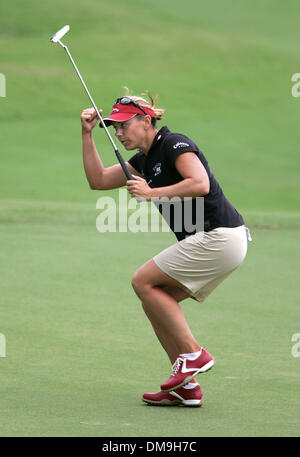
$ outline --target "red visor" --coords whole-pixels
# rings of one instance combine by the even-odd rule
[[[107,117],[103,119],[103,120],[108,127],[113,121],[120,122],[125,122],[125,121],[130,119],[136,115],[143,115],[143,112],[137,107],[131,104],[115,104],[113,106],[111,114]],[[153,109],[143,106],[142,107],[151,117],[155,117],[155,113]],[[101,123],[100,126],[102,127]]]

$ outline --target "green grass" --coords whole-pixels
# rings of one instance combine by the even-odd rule
[[[7,337],[7,357],[1,360],[1,407],[4,419],[1,428],[1,435],[28,436],[94,436],[267,436],[297,435],[299,418],[299,360],[291,356],[291,336],[298,331],[299,314],[294,286],[297,280],[300,235],[298,230],[279,226],[273,229],[252,229],[253,240],[245,264],[225,282],[201,305],[189,299],[182,305],[196,338],[212,350],[216,358],[216,368],[200,379],[205,401],[202,410],[152,408],[142,404],[139,399],[144,391],[157,389],[163,377],[168,375],[169,363],[155,339],[129,283],[133,270],[172,240],[172,234],[101,234],[90,224],[96,214],[94,208],[76,204],[69,205],[28,202],[10,213],[5,209],[6,219],[1,225],[2,252],[2,283],[1,308],[5,318],[0,329]],[[133,246],[141,246],[132,256]]]
[[[291,357],[292,335],[300,332],[298,264],[300,245],[299,127],[300,101],[291,97],[291,75],[300,71],[298,30],[299,2],[259,1],[189,1],[185,6],[179,1],[138,0],[99,2],[94,0],[45,3],[31,0],[25,3],[18,0],[0,5],[0,72],[6,75],[7,98],[0,98],[1,145],[0,192],[0,278],[0,332],[6,336],[7,357],[0,359],[0,436],[299,436],[299,399],[300,359]],[[96,201],[101,195],[116,196],[116,192],[90,192],[82,166],[79,112],[90,103],[63,50],[51,44],[49,38],[59,28],[68,23],[72,29],[65,39],[95,100],[106,113],[126,85],[138,93],[148,89],[160,95],[160,105],[166,108],[165,124],[192,137],[203,151],[226,194],[244,216],[253,236],[245,263],[202,304],[189,300],[183,303],[184,312],[196,338],[214,354],[217,366],[199,379],[204,393],[204,405],[200,409],[148,407],[139,400],[144,391],[155,391],[170,372],[169,362],[155,338],[152,330],[130,285],[133,272],[156,253],[176,241],[172,233],[99,233],[95,226],[97,214]],[[99,128],[95,133],[95,139],[106,167],[116,162],[110,144]]]

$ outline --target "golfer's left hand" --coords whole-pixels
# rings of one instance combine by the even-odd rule
[[[134,180],[128,180],[126,183],[127,189],[129,193],[130,193],[132,197],[138,198],[146,200],[150,200],[151,198],[151,189],[147,183],[146,180],[138,176],[134,175],[133,174]]]

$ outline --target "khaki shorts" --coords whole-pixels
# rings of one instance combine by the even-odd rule
[[[168,275],[182,284],[182,288],[193,298],[199,302],[203,302],[213,290],[237,268],[243,261],[246,255],[247,251],[248,240],[251,240],[249,230],[244,225],[234,228],[220,227],[208,232],[199,232],[167,248],[153,258],[158,267]]]

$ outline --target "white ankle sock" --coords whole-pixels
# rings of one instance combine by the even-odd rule
[[[184,384],[183,388],[188,389],[192,389],[199,385],[198,383],[189,383],[185,385]]]
[[[189,359],[193,360],[200,356],[202,351],[202,349],[200,349],[200,351],[192,353],[186,354],[180,354],[180,356],[185,357]]]

